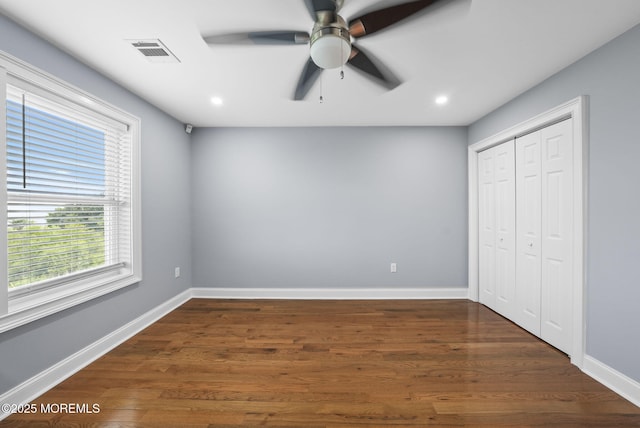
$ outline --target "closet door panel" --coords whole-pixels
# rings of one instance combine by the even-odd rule
[[[515,208],[515,176],[514,141],[509,141],[494,148],[495,152],[495,175],[496,223],[496,273],[495,306],[496,311],[508,318],[513,319],[515,303],[515,239],[515,223],[516,219]]]
[[[572,298],[572,229],[571,225],[572,211],[573,155],[572,120],[567,120],[541,130],[542,181],[543,207],[541,226],[542,238],[542,268],[541,273],[542,291],[541,295],[542,305],[541,338],[565,352],[570,348],[571,336]]]
[[[524,328],[536,335],[540,336],[541,326],[541,216],[542,212],[541,201],[541,132],[534,132],[518,139],[516,143],[516,211],[517,224],[516,233],[516,286],[515,321]]]
[[[496,238],[495,229],[495,152],[492,148],[479,154],[478,160],[479,188],[479,199],[478,197],[479,208],[479,301],[489,307],[493,308],[495,301],[495,283],[496,279],[495,260],[495,242]]]

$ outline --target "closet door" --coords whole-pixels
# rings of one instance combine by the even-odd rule
[[[495,310],[508,318],[512,318],[515,292],[515,187],[514,164],[514,142],[510,141],[480,153],[478,169],[479,175],[479,224],[480,236],[479,271],[480,302]]]
[[[542,241],[541,298],[541,338],[561,350],[566,352],[570,349],[572,333],[572,288],[573,281],[572,268],[573,260],[572,249],[573,237],[571,220],[573,216],[572,208],[573,188],[573,147],[572,120],[566,120],[541,130],[541,177],[542,199],[541,237]]]
[[[481,303],[491,308],[495,306],[495,280],[496,276],[495,257],[495,149],[489,149],[478,154],[478,194],[479,238],[479,299]]]
[[[562,351],[569,352],[571,344],[572,296],[572,240],[573,154],[572,120],[566,120],[517,139],[516,144],[516,216],[517,220],[516,235],[516,323]]]
[[[496,290],[495,311],[512,320],[514,315],[516,274],[515,243],[516,239],[515,228],[516,219],[515,204],[515,164],[514,141],[509,141],[494,148],[495,152],[495,199],[496,207],[495,211],[496,229]]]
[[[541,214],[541,132],[534,132],[516,140],[516,215],[517,219],[516,246],[516,262],[517,266],[516,285],[516,310],[515,322],[535,335],[540,337],[541,327]]]

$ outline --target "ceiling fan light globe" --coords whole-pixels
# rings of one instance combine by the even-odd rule
[[[350,56],[351,48],[349,41],[342,37],[336,36],[331,34],[327,34],[317,39],[311,44],[310,53],[312,59],[317,66],[323,69],[332,69],[341,67],[346,63]]]

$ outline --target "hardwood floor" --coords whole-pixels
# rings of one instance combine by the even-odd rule
[[[580,372],[566,356],[484,307],[469,301],[247,301],[192,300],[34,401],[39,410],[34,414],[15,414],[1,422],[0,426],[175,427],[426,427],[507,427],[640,427],[640,409]],[[40,411],[42,405],[56,411],[65,403],[78,403],[80,413]]]

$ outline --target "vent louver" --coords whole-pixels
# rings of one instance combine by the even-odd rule
[[[128,40],[128,42],[144,56],[148,61],[156,63],[179,63],[179,60],[160,40],[154,39],[148,40]]]

